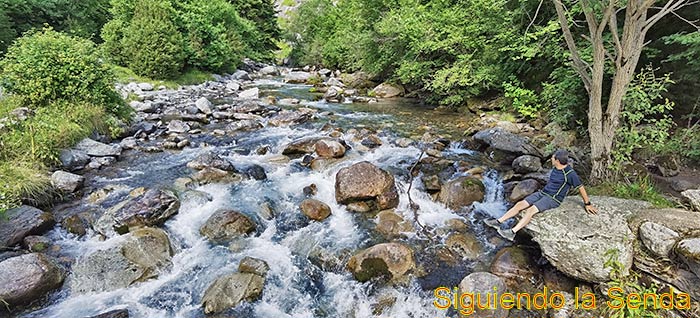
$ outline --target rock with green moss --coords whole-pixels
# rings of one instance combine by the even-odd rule
[[[444,203],[448,208],[456,210],[469,206],[474,202],[479,202],[484,199],[485,191],[485,187],[479,178],[471,176],[462,176],[444,183],[438,196],[438,201]]]

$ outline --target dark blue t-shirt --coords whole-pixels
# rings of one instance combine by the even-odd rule
[[[545,187],[540,191],[561,203],[568,194],[569,190],[573,188],[576,189],[582,185],[579,177],[572,167],[567,165],[561,170],[553,168],[550,173],[549,180]]]

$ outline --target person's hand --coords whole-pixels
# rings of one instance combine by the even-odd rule
[[[594,215],[597,214],[598,210],[592,205],[585,205],[585,208],[587,212]]]

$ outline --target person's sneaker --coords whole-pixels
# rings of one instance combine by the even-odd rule
[[[514,241],[516,235],[511,228],[507,228],[509,229],[499,229],[498,232],[502,237],[512,242],[513,241]]]
[[[499,230],[501,226],[501,223],[496,219],[486,219],[485,218],[484,223],[490,227],[495,228],[493,229]]]

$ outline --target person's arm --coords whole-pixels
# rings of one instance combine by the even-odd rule
[[[586,211],[589,213],[593,214],[597,214],[598,211],[596,207],[593,206],[587,193],[584,186],[582,184],[579,188],[579,190],[580,194],[583,199],[585,206]]]

